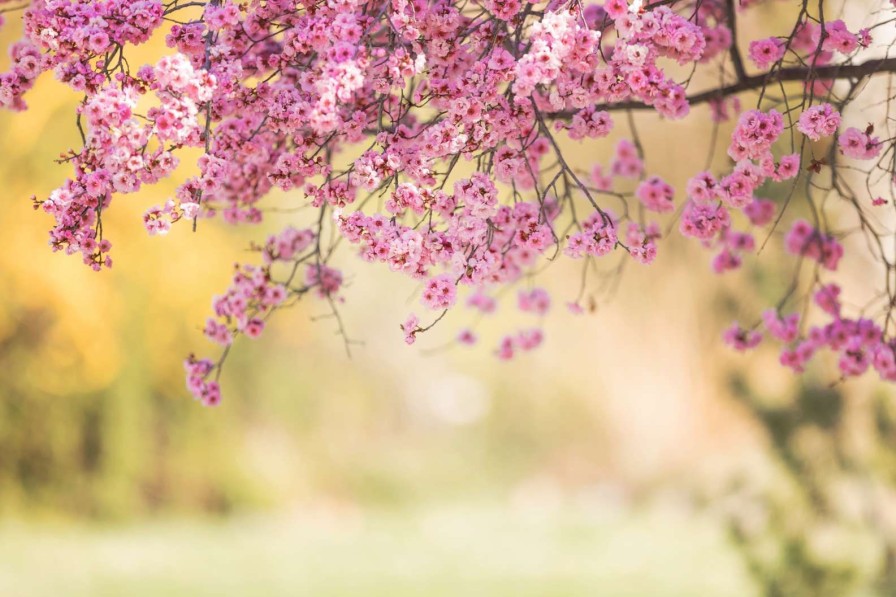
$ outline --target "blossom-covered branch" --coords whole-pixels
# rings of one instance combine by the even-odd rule
[[[219,216],[232,224],[254,224],[277,213],[298,210],[294,223],[254,247],[260,262],[236,266],[231,287],[215,300],[204,334],[223,348],[220,359],[190,357],[186,362],[189,389],[207,405],[220,401],[218,377],[236,336],[258,337],[275,311],[310,295],[326,302],[348,347],[341,316],[343,273],[332,265],[335,250],[347,251],[420,281],[424,318],[412,312],[399,327],[409,345],[461,304],[482,314],[494,312],[498,289],[514,285],[559,256],[582,261],[581,291],[569,308],[581,311],[593,263],[607,262],[615,273],[627,263],[651,264],[673,229],[713,252],[711,267],[722,275],[770,243],[791,257],[797,271],[778,301],[748,326],[734,325],[724,335],[730,345],[745,350],[768,338],[781,343],[781,363],[799,372],[819,350],[836,353],[842,378],[874,368],[884,380],[896,381],[896,263],[888,247],[894,236],[879,212],[896,199],[892,86],[868,92],[873,74],[891,78],[896,69],[892,46],[893,3],[886,1],[863,2],[862,23],[852,23],[823,0],[556,1],[533,3],[520,0],[34,0],[26,5],[0,1],[0,13],[21,16],[25,37],[11,46],[11,67],[0,76],[0,106],[23,111],[28,90],[46,70],[84,96],[75,118],[84,143],[61,158],[73,168],[70,178],[35,204],[53,218],[50,245],[100,270],[113,264],[102,213],[120,208],[114,198],[171,176],[188,147],[201,152],[194,175],[180,182],[174,197],[142,214],[148,233],[162,236],[173,226]],[[712,116],[714,135],[730,130],[729,166],[720,172],[687,163],[690,179],[682,190],[657,175],[652,158],[669,152],[642,140],[638,115],[648,110],[667,120]],[[545,340],[541,325],[553,302],[542,288],[519,290],[518,309],[532,316],[532,325],[508,333],[492,351],[502,360],[535,348]],[[873,301],[849,309],[836,273],[848,246],[878,263],[879,279],[868,282]],[[613,160],[582,172],[566,154],[579,143],[606,143],[622,111],[628,133],[614,144]],[[776,36],[750,40],[741,16],[775,7],[788,14]],[[130,47],[163,36],[170,51],[149,65],[131,65]],[[475,329],[460,330],[460,344],[476,343]],[[867,242],[844,244],[852,230]],[[782,244],[770,239],[774,230],[785,231]]]
[[[839,80],[857,81],[879,74],[883,75],[896,73],[896,57],[869,60],[858,64],[837,64],[818,67],[794,67],[784,68],[765,74],[747,76],[733,83],[716,87],[688,96],[686,101],[690,107],[709,102],[717,102],[729,97],[750,91],[762,90],[774,83],[789,82],[803,82],[815,79],[828,81]],[[653,106],[640,102],[627,101],[614,103],[596,104],[596,109],[608,111],[621,110],[653,110]],[[559,111],[548,114],[552,117],[561,118],[571,118],[575,111]]]

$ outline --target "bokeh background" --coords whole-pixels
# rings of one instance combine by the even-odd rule
[[[534,281],[555,295],[543,348],[505,364],[490,353],[501,334],[532,322],[513,310],[515,289],[500,296],[506,308],[480,322],[481,346],[445,348],[471,314],[454,313],[412,347],[405,346],[397,324],[416,306],[416,284],[379,267],[351,266],[341,314],[355,345],[349,359],[325,304],[310,301],[279,315],[259,341],[239,341],[223,377],[226,395],[222,406],[209,410],[190,400],[183,384],[182,357],[212,350],[200,333],[212,296],[226,287],[233,262],[252,258],[248,241],[306,217],[304,212],[273,213],[258,230],[237,230],[218,222],[202,222],[196,234],[179,225],[165,238],[148,237],[141,224],[142,211],[172,195],[176,180],[116,200],[103,221],[114,246],[115,268],[98,274],[47,247],[48,216],[33,209],[29,196],[43,197],[69,174],[54,158],[79,142],[72,112],[79,98],[45,76],[27,98],[31,108],[23,114],[0,113],[0,465],[0,595],[244,595],[821,596],[896,595],[896,394],[870,377],[838,386],[831,361],[820,360],[803,379],[781,369],[772,349],[736,356],[722,346],[719,335],[730,320],[752,321],[785,291],[794,267],[770,249],[733,276],[720,279],[709,272],[708,255],[692,243],[668,242],[651,268],[629,267],[613,288],[588,287],[597,309],[579,316],[562,305],[577,296],[581,272],[577,263],[555,263]],[[679,124],[640,118],[642,141],[660,150],[648,156],[647,168],[682,188],[686,175],[701,168],[709,148],[710,120],[701,112]],[[628,135],[622,124],[609,142],[567,146],[568,158],[584,170],[609,159],[614,140]],[[772,34],[775,23],[786,27],[787,6],[760,7],[742,26]],[[871,265],[858,256],[845,264],[845,284],[866,288]],[[300,197],[275,195],[264,205],[276,209],[300,205]],[[156,41],[134,53],[148,62],[165,49]],[[0,34],[4,44],[18,35],[14,19]],[[868,16],[857,6],[852,27]]]

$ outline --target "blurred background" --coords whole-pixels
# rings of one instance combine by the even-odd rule
[[[725,279],[711,275],[708,254],[686,241],[665,243],[651,268],[629,266],[613,293],[589,286],[596,310],[576,316],[562,306],[579,294],[580,263],[555,263],[537,278],[555,297],[543,347],[505,364],[490,353],[501,335],[533,322],[514,310],[515,289],[500,296],[503,309],[479,323],[480,346],[444,348],[473,315],[459,310],[410,348],[397,326],[417,305],[417,285],[381,267],[349,266],[342,317],[355,345],[349,360],[326,304],[311,301],[281,313],[259,341],[238,341],[224,374],[225,403],[211,410],[187,397],[181,364],[186,353],[213,351],[200,334],[213,295],[226,288],[234,261],[255,259],[247,244],[306,215],[272,214],[260,229],[238,230],[219,222],[201,222],[197,234],[179,225],[165,238],[148,237],[141,224],[142,212],[172,195],[176,180],[115,200],[104,221],[117,264],[99,275],[47,247],[48,216],[32,208],[29,196],[44,197],[68,175],[68,166],[53,163],[60,153],[79,144],[73,113],[79,98],[45,76],[29,96],[27,114],[0,113],[0,185],[4,200],[0,231],[0,596],[86,595],[420,595],[830,596],[896,595],[896,393],[871,377],[836,386],[833,362],[822,359],[801,379],[779,367],[774,349],[738,356],[721,345],[721,332],[734,318],[750,324],[787,289],[794,264],[776,257],[777,246]],[[702,168],[709,146],[710,120],[697,114],[679,124],[639,119],[644,145],[669,148],[647,156],[647,169],[681,188],[687,175]],[[568,146],[568,157],[584,170],[610,159],[615,139],[629,136],[621,120],[610,142]],[[844,265],[847,286],[866,287],[869,268],[859,253]],[[783,7],[762,7],[745,27],[782,23]],[[298,197],[271,196],[266,207],[298,206]],[[165,48],[151,43],[134,54],[149,60]],[[19,34],[14,19],[0,34],[4,45]]]

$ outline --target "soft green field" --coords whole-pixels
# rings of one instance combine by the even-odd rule
[[[167,596],[285,595],[342,596],[579,596],[742,597],[755,595],[736,555],[710,521],[667,510],[621,515],[555,511],[551,513],[472,507],[468,509],[434,510],[409,514],[364,514],[351,510],[289,516],[244,518],[222,523],[169,521],[123,528],[108,528],[6,524],[0,527],[0,594],[6,597],[58,596]]]

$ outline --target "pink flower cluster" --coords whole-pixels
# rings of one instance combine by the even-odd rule
[[[715,273],[719,274],[739,268],[743,262],[743,254],[751,252],[755,250],[755,241],[752,234],[726,229],[720,236],[719,241],[720,251],[714,258],[712,262],[712,267]]]
[[[521,311],[531,313],[541,316],[546,315],[550,308],[551,304],[550,296],[546,290],[542,288],[534,288],[530,290],[521,290],[518,294],[518,306]]]
[[[42,63],[43,59],[37,47],[28,41],[21,41],[13,44],[10,48],[11,68],[8,72],[0,74],[0,107],[20,111],[27,107],[22,97],[33,85],[36,79],[43,69]]]
[[[610,169],[613,175],[619,177],[637,179],[643,172],[643,162],[635,145],[627,139],[622,139],[617,144],[614,157],[610,165]]]
[[[191,218],[196,215],[196,210],[190,210],[189,208],[197,204],[193,203],[184,205],[188,210],[181,209],[173,200],[169,200],[162,206],[155,206],[148,209],[144,214],[144,225],[147,231],[151,235],[156,235],[165,236],[170,230],[171,224],[178,221],[185,216]]]
[[[456,289],[454,280],[448,275],[441,275],[429,279],[422,293],[421,302],[430,309],[448,309],[456,302]]]
[[[841,122],[840,114],[828,103],[824,103],[805,110],[800,116],[797,127],[804,134],[813,141],[817,141],[824,137],[828,137],[834,134],[839,127]]]
[[[730,213],[722,204],[703,203],[696,201],[691,201],[686,204],[682,214],[679,228],[682,234],[702,240],[711,240],[730,226]]]
[[[769,152],[771,146],[778,138],[783,130],[784,123],[782,115],[774,109],[765,114],[758,110],[750,110],[741,114],[736,127],[732,135],[731,143],[728,149],[729,156],[736,161],[747,159],[760,159]]]
[[[412,312],[400,326],[401,329],[405,336],[405,340],[406,344],[411,345],[416,341],[416,334],[420,331],[419,322],[419,318]]]
[[[497,303],[494,298],[488,295],[480,287],[477,291],[470,295],[466,302],[466,306],[470,308],[475,309],[484,314],[494,313],[497,307]]]
[[[568,127],[570,139],[579,140],[586,138],[598,138],[607,136],[612,129],[612,121],[608,112],[602,111],[597,111],[590,107],[578,111],[572,119],[571,123]],[[563,125],[559,121],[557,125]]]
[[[752,41],[749,46],[748,56],[758,68],[765,70],[782,59],[785,52],[785,44],[780,39],[773,37]]]
[[[649,210],[661,213],[674,211],[674,189],[660,178],[656,176],[651,176],[639,184],[636,190],[636,195],[643,205]]]
[[[618,240],[615,221],[609,214],[594,212],[582,224],[582,230],[569,236],[565,253],[572,258],[580,258],[586,256],[598,257],[608,254],[616,247]]]
[[[878,137],[872,136],[872,130],[861,131],[853,127],[848,127],[840,136],[838,141],[840,150],[846,156],[857,159],[866,160],[875,158],[881,152],[881,143]]]
[[[544,340],[544,332],[539,328],[525,328],[512,335],[507,335],[502,338],[496,351],[497,357],[502,360],[511,360],[519,351],[530,351],[540,346]]]
[[[828,349],[838,354],[838,367],[843,378],[860,376],[873,367],[884,381],[896,381],[896,341],[886,340],[880,326],[866,318],[852,319],[841,316],[840,289],[836,284],[826,284],[819,287],[814,296],[814,303],[833,319],[827,324],[809,326],[805,333],[800,333],[800,319],[798,314],[782,316],[774,309],[766,310],[762,315],[767,332],[785,345],[780,354],[780,364],[802,373],[809,361],[823,349]],[[739,351],[755,347],[763,337],[758,330],[746,330],[735,324],[724,334],[725,341]]]
[[[321,264],[309,264],[305,287],[292,286],[296,267],[314,256],[312,249],[316,236],[312,230],[287,227],[283,232],[269,237],[264,245],[255,249],[262,251],[264,266],[236,265],[230,285],[223,294],[215,297],[212,302],[214,316],[207,319],[203,332],[210,341],[228,348],[239,334],[256,339],[264,330],[267,317],[289,298],[316,289],[319,296],[327,296],[336,291],[341,283],[341,272]],[[205,405],[214,405],[220,401],[220,388],[216,380],[209,379],[213,373],[219,372],[224,359],[216,363],[190,355],[184,364],[187,374],[187,385],[192,394]],[[291,264],[292,273],[284,281],[276,281],[272,276],[272,266],[278,263]]]
[[[52,248],[70,253],[81,252],[84,262],[97,269],[112,266],[108,253],[111,244],[101,236],[101,213],[110,206],[114,193],[134,193],[144,184],[153,184],[172,173],[179,161],[165,143],[180,145],[200,145],[199,125],[196,121],[199,103],[210,99],[213,86],[206,73],[197,73],[182,56],[164,58],[154,67],[140,68],[139,78],[131,80],[120,88],[113,85],[104,86],[91,95],[79,110],[86,123],[85,146],[79,153],[71,153],[68,159],[74,166],[76,174],[40,204],[45,211],[54,216],[56,223],[50,234]],[[179,203],[169,202],[164,206],[150,209],[143,217],[150,234],[166,233],[172,222],[185,218],[192,219],[198,212],[195,195],[179,195]],[[148,110],[149,121],[142,121],[134,113],[139,95],[152,88],[162,106]],[[160,125],[164,120],[175,133],[168,134]]]
[[[690,178],[685,190],[689,198],[682,213],[679,228],[682,234],[701,240],[705,246],[719,250],[711,263],[716,274],[739,268],[743,262],[743,255],[755,250],[755,241],[752,234],[733,230],[732,211],[742,213],[752,226],[764,226],[773,219],[775,212],[774,202],[754,197],[757,189],[768,180],[778,182],[796,177],[800,170],[800,154],[789,154],[776,158],[770,148],[782,133],[784,124],[782,115],[774,110],[765,113],[752,109],[741,115],[733,132],[728,154],[737,161],[732,171],[719,179],[707,171]],[[727,337],[730,342],[742,347],[743,339],[735,329]]]
[[[785,248],[792,254],[807,257],[816,261],[829,270],[836,270],[843,253],[843,246],[831,235],[825,234],[815,229],[806,220],[798,219],[793,224],[785,239]]]
[[[192,353],[184,362],[184,367],[186,371],[186,380],[187,388],[194,397],[206,406],[215,406],[221,402],[221,388],[217,380],[209,380],[210,375],[216,370],[217,365],[207,358],[197,359]]]
[[[763,226],[771,222],[776,212],[776,207],[774,201],[768,199],[756,198],[743,208],[743,212],[754,226]]]
[[[44,51],[40,70],[55,68],[58,77],[78,91],[95,92],[107,82],[106,68],[116,68],[116,64],[106,64],[104,56],[125,45],[136,45],[146,42],[163,21],[164,6],[161,0],[106,0],[95,2],[64,0],[37,0],[24,14],[25,34],[32,44]]]
[[[762,335],[759,331],[755,330],[746,329],[735,322],[727,329],[723,335],[724,342],[736,350],[741,351],[745,351],[755,347],[762,341]]]
[[[825,37],[822,43],[822,50],[830,52],[838,52],[842,54],[851,54],[860,46],[860,37],[852,33],[848,30],[844,21],[838,19],[825,24]],[[868,33],[863,33],[863,37]]]
[[[309,288],[314,288],[318,297],[322,298],[333,297],[336,295],[342,286],[343,280],[342,272],[335,268],[323,264],[313,263],[306,266],[305,282]]]
[[[891,341],[884,341],[881,327],[868,319],[853,319],[837,317],[824,326],[811,326],[803,337],[782,351],[780,357],[781,363],[797,372],[803,372],[808,362],[820,351],[826,348],[838,354],[838,367],[843,378],[858,376],[863,374],[870,368],[874,368],[882,379],[888,381],[896,381],[896,345]]]
[[[649,265],[656,259],[657,253],[657,247],[656,242],[661,236],[659,226],[655,223],[651,223],[644,227],[635,222],[629,222],[626,231],[626,248],[631,256],[637,261],[645,265]]]
[[[766,328],[771,335],[784,343],[791,342],[796,339],[799,333],[799,323],[800,319],[799,314],[792,314],[782,317],[778,311],[774,309],[768,309],[762,313],[762,318]]]
[[[264,327],[264,317],[287,298],[288,292],[286,287],[271,280],[269,270],[261,267],[245,265],[235,271],[230,286],[224,294],[213,298],[214,317],[207,320],[204,333],[213,342],[226,346],[232,343],[235,334],[242,333],[254,338],[260,334]]]
[[[528,50],[516,63],[512,91],[521,98],[529,97],[538,86],[550,85],[559,79],[562,73],[564,77],[587,74],[595,68],[597,58],[595,49],[600,38],[600,32],[591,30],[580,25],[576,14],[567,10],[546,12],[543,18],[531,27]]]

